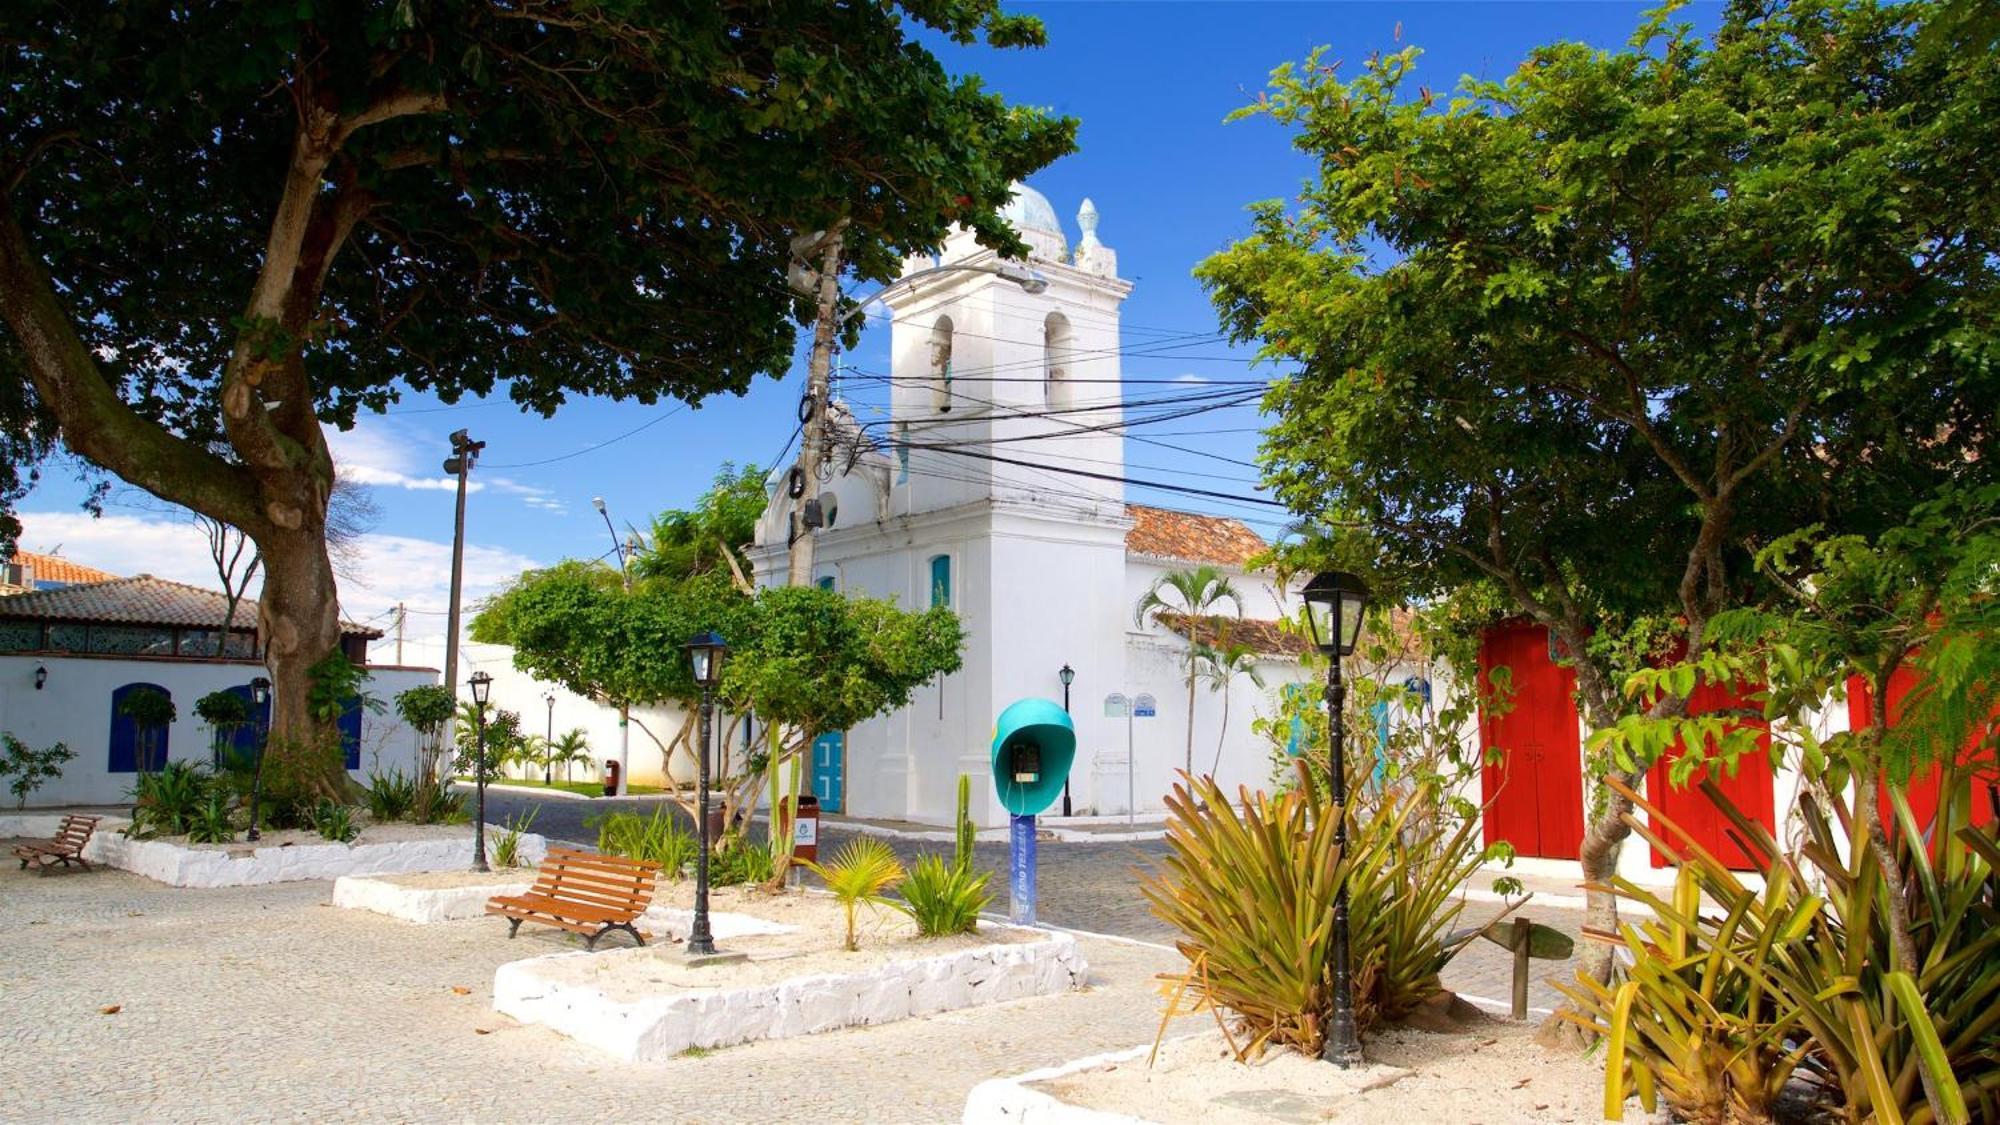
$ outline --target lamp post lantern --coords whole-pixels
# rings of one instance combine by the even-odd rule
[[[721,680],[723,662],[728,646],[720,635],[710,630],[696,635],[684,647],[691,663],[694,680],[702,690],[698,732],[699,746],[697,822],[700,844],[697,854],[694,916],[685,952],[692,958],[716,955],[709,919],[709,865],[711,844],[708,815],[713,695]]]
[[[1344,755],[1344,706],[1346,690],[1342,677],[1342,660],[1353,652],[1359,638],[1368,596],[1366,585],[1356,576],[1338,571],[1317,573],[1303,590],[1309,628],[1318,649],[1329,657],[1328,683],[1325,692],[1329,722],[1329,791],[1331,807],[1339,811],[1334,830],[1336,847],[1345,862],[1347,795]],[[1330,1029],[1322,1050],[1322,1058],[1346,1070],[1363,1059],[1354,1017],[1349,941],[1348,894],[1344,880],[1335,897],[1333,932],[1334,1011]]]
[[[1066,714],[1070,713],[1070,689],[1075,677],[1075,670],[1065,662],[1057,674],[1063,688],[1063,707]],[[1070,777],[1065,773],[1062,805],[1062,816],[1067,817],[1073,815],[1070,788]]]
[[[484,712],[490,696],[492,677],[484,671],[477,671],[469,678],[475,709],[475,726],[476,730],[475,761],[476,810],[473,871],[489,872],[485,846],[485,833],[486,751],[484,733]]]
[[[268,706],[270,698],[271,680],[261,676],[253,679],[250,684],[252,700],[257,710],[258,731],[256,741],[256,757],[253,774],[249,827],[245,838],[252,842],[260,840],[259,815],[261,775],[268,738]]]

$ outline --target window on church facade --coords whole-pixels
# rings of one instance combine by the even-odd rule
[[[952,589],[951,558],[947,554],[932,557],[929,564],[930,576],[930,594],[929,605],[933,607],[941,606],[950,607],[952,603]]]
[[[835,576],[831,575],[827,575],[820,577],[817,581],[817,585],[819,589],[830,591],[835,591],[837,588],[837,582]]]
[[[941,316],[934,325],[929,347],[929,384],[934,411],[940,413],[950,412],[952,406],[952,360],[954,327],[949,316]]]
[[[1045,321],[1044,372],[1045,378],[1044,393],[1045,403],[1052,408],[1065,408],[1072,405],[1071,384],[1072,373],[1073,331],[1067,318],[1059,312],[1049,314]]]

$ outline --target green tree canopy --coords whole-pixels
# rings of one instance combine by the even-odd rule
[[[1199,268],[1230,330],[1297,368],[1272,391],[1265,461],[1275,493],[1325,531],[1313,549],[1361,568],[1406,598],[1487,589],[1497,609],[1545,623],[1577,659],[1580,705],[1595,726],[1628,710],[1614,663],[1633,660],[1627,630],[1649,619],[1669,626],[1649,643],[1699,654],[1716,613],[1770,596],[1748,561],[1755,549],[1812,522],[1837,535],[1880,530],[1947,481],[1990,477],[2000,451],[1995,323],[2000,54],[1963,42],[1991,25],[1954,19],[1951,34],[1932,33],[1945,4],[1801,0],[1730,6],[1709,42],[1654,15],[1621,52],[1565,43],[1537,49],[1504,80],[1464,80],[1449,98],[1415,82],[1416,49],[1375,56],[1350,78],[1320,55],[1274,73],[1271,91],[1249,110],[1290,126],[1320,171],[1294,204],[1258,204],[1252,235]],[[1602,882],[1625,833],[1623,799],[1605,800],[1584,842],[1585,877]],[[1593,895],[1593,925],[1608,926],[1609,896]]]
[[[1041,43],[1041,26],[981,0],[864,4],[803,0],[599,4],[568,0],[247,0],[23,0],[0,7],[0,304],[0,383],[33,392],[0,399],[10,458],[45,449],[51,420],[68,449],[146,491],[242,530],[258,543],[267,571],[260,603],[280,734],[308,742],[307,668],[338,647],[337,593],[324,538],[333,467],[323,432],[418,389],[452,401],[499,387],[523,408],[549,414],[573,395],[696,401],[787,365],[799,303],[785,284],[793,238],[842,223],[854,273],[887,281],[906,252],[936,246],[954,221],[997,248],[1023,249],[999,216],[1010,184],[1070,149],[1075,123],[1006,104],[971,77],[950,75],[917,37],[1010,47]],[[19,482],[0,476],[0,501]]]
[[[756,525],[768,502],[763,473],[755,464],[739,468],[725,462],[710,488],[690,510],[667,510],[654,517],[650,539],[631,563],[633,573],[642,580],[677,580],[719,570],[747,582],[752,570],[744,550],[754,539]]]

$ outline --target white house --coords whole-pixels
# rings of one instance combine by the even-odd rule
[[[1260,669],[1270,684],[1299,675],[1286,639],[1268,624],[1299,604],[1268,575],[1245,567],[1265,543],[1241,521],[1128,503],[1124,495],[1119,314],[1132,283],[1117,277],[1115,253],[1097,239],[1098,214],[1087,199],[1078,216],[1083,233],[1073,252],[1048,200],[1020,185],[1005,214],[1033,249],[1029,265],[1049,282],[1042,293],[978,268],[949,270],[893,287],[885,302],[893,315],[891,415],[886,439],[870,435],[837,403],[831,412],[833,478],[821,487],[833,514],[817,534],[814,581],[847,594],[891,598],[910,608],[945,603],[960,615],[969,636],[963,668],[920,690],[910,707],[819,741],[811,774],[824,806],[861,816],[944,822],[953,815],[957,775],[989,776],[989,743],[998,711],[1022,697],[1064,698],[1059,669],[1074,668],[1069,698],[1079,734],[1070,797],[1078,814],[1157,810],[1186,756],[1187,698],[1183,641],[1155,623],[1135,623],[1136,603],[1161,573],[1207,563],[1224,570],[1241,594],[1246,637],[1266,642]],[[1241,676],[1230,686],[1229,729],[1220,731],[1224,700],[1205,686],[1197,691],[1193,765],[1231,785],[1268,777],[1267,750],[1249,724],[1266,693]],[[751,555],[759,585],[783,583],[796,504],[776,477]],[[947,241],[941,264],[991,268],[995,256],[961,231]],[[1107,695],[1152,696],[1158,713],[1129,722],[1135,754],[1127,758],[1128,719],[1106,715]],[[974,786],[984,824],[1005,820],[987,785]],[[918,257],[906,263],[906,276],[941,263]],[[1051,471],[1075,466],[1097,474],[1090,479]]]
[[[133,721],[118,714],[118,702],[144,686],[167,693],[178,715],[167,731],[164,759],[211,763],[214,752],[213,734],[194,713],[195,702],[212,691],[231,690],[250,698],[250,681],[264,674],[255,600],[239,603],[234,620],[241,623],[223,639],[224,598],[220,593],[145,575],[52,586],[0,597],[0,728],[37,750],[61,742],[76,754],[61,774],[30,796],[33,805],[114,804],[125,800],[137,772],[139,750]],[[356,704],[341,721],[349,774],[360,782],[371,770],[415,770],[416,735],[396,719],[393,698],[408,687],[437,682],[435,669],[370,664],[367,647],[380,631],[349,625],[344,628],[343,651],[370,674],[366,695],[387,705],[381,712]]]

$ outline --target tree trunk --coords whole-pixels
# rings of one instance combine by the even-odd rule
[[[270,753],[275,761],[289,764],[302,786],[331,797],[344,792],[347,778],[339,755],[313,751],[314,746],[338,745],[337,726],[316,721],[309,708],[312,666],[339,650],[341,639],[335,576],[315,519],[312,530],[285,531],[258,541],[264,559],[265,579],[259,603],[259,628],[273,685]]]
[[[1184,772],[1192,777],[1192,752],[1194,736],[1196,693],[1197,680],[1193,660],[1193,654],[1191,649],[1188,682],[1188,699],[1185,762]]]

